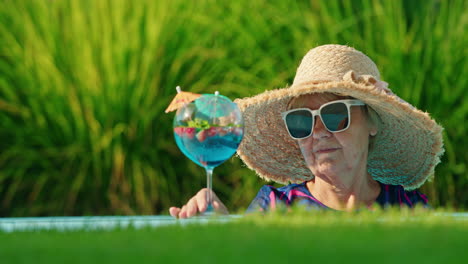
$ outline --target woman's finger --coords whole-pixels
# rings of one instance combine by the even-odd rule
[[[197,204],[199,212],[205,212],[207,208],[207,189],[205,188],[201,190],[200,190],[195,197],[196,197]]]
[[[193,199],[190,199],[186,206],[187,206],[187,211],[186,209],[187,215],[187,217],[191,217],[196,215],[198,210],[197,202],[195,197],[191,198]]]
[[[169,210],[170,215],[173,217],[177,218],[179,213],[181,209],[176,207],[170,207]]]
[[[187,208],[185,204],[181,209],[179,213],[179,218],[187,218]]]
[[[196,196],[197,200],[198,207],[200,212],[205,212],[208,206],[208,197],[207,199],[208,190],[206,187],[198,192]],[[212,204],[215,211],[224,214],[228,214],[228,210],[225,206],[217,196],[215,192],[211,191],[212,199]]]
[[[214,208],[216,212],[223,214],[229,214],[228,210],[227,209],[224,204],[217,199],[218,200],[213,200],[213,208]]]
[[[217,196],[214,192],[212,192],[213,202],[212,201],[213,208],[214,208],[216,212],[224,214],[228,214],[228,211],[226,207],[223,203]]]

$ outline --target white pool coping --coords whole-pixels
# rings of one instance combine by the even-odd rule
[[[112,230],[122,228],[124,229],[131,228],[139,229],[149,227],[160,227],[174,225],[182,225],[216,223],[226,223],[243,217],[243,215],[233,215],[209,217],[199,216],[187,219],[176,219],[168,215],[155,215],[153,216],[92,216],[70,217],[28,217],[0,218],[0,232],[32,231],[47,230],[69,231],[78,230]],[[460,212],[458,213],[435,213],[445,216],[468,222],[468,212]]]
[[[220,223],[228,222],[243,216],[241,215],[235,215],[208,217],[203,217],[199,216],[187,219],[176,219],[167,215],[158,215],[154,216],[94,216],[72,217],[28,217],[6,218],[0,218],[0,232],[47,230],[72,231],[73,230],[111,230],[121,228],[133,228],[138,229],[148,227],[159,227],[173,225],[202,224],[213,222]]]

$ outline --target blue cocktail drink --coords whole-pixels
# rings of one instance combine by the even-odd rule
[[[236,151],[241,141],[243,134],[243,130],[239,127],[213,127],[206,129],[201,129],[185,127],[174,127],[174,134],[176,142],[181,151],[189,158],[200,166],[213,169],[231,157]]]
[[[207,195],[208,206],[207,213],[213,212],[211,195],[212,185],[212,175],[213,169],[221,164],[232,156],[236,151],[243,137],[243,120],[239,109],[236,104],[226,97],[216,93],[214,94],[205,94],[191,102],[178,109],[174,121],[174,135],[177,145],[184,155],[206,170],[207,174],[207,179],[208,197]]]

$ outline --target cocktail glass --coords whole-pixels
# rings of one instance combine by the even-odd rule
[[[208,207],[203,215],[210,215],[214,213],[212,191],[212,177],[214,168],[220,165],[232,156],[236,151],[242,139],[244,132],[243,118],[237,105],[228,98],[217,93],[213,94],[204,94],[191,102],[178,109],[173,122],[174,134],[177,145],[184,155],[206,170],[207,182],[207,199]]]

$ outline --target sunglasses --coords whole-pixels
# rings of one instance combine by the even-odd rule
[[[281,113],[283,119],[289,134],[293,139],[303,139],[312,135],[315,121],[315,116],[319,116],[327,130],[334,133],[343,131],[349,128],[351,120],[350,107],[353,106],[362,106],[366,104],[361,101],[354,99],[347,99],[345,100],[337,100],[324,104],[317,110],[311,110],[308,108],[297,108]]]

